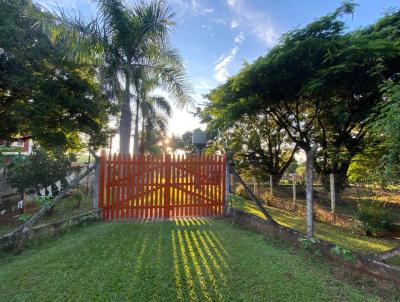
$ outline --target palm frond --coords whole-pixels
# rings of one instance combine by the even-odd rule
[[[61,8],[57,11],[47,11],[46,15],[47,17],[41,20],[42,29],[48,35],[50,40],[53,44],[57,44],[63,47],[66,55],[68,58],[81,63],[98,63],[102,61],[102,55],[105,49],[108,48],[107,41],[104,40],[103,31],[98,18],[88,20],[79,13],[73,16],[70,15]]]

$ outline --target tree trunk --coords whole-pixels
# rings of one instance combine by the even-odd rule
[[[314,234],[314,216],[313,181],[313,159],[315,151],[314,147],[309,149],[310,150],[306,150],[306,173],[305,177],[306,193],[306,208],[307,230],[307,237],[313,238]]]
[[[139,99],[137,95],[136,104],[135,120],[134,137],[133,154],[139,154]]]
[[[141,133],[139,148],[139,152],[140,154],[144,154],[147,148],[146,149],[145,141],[145,137],[146,135],[144,118],[142,118]]]
[[[126,78],[126,82],[125,93],[121,111],[120,124],[119,130],[120,140],[120,153],[129,153],[130,141],[131,132],[132,114],[130,106],[130,78],[127,72],[125,76]]]

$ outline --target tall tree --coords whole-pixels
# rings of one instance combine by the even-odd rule
[[[336,46],[339,41],[345,24],[337,18],[342,14],[353,11],[354,5],[350,3],[346,3],[333,13],[321,18],[302,29],[297,29],[284,35],[280,43],[266,55],[256,60],[253,64],[245,66],[238,75],[232,78],[224,85],[229,88],[218,97],[223,99],[222,105],[224,109],[221,114],[228,120],[239,120],[245,114],[263,114],[267,115],[285,130],[290,139],[306,153],[306,178],[307,224],[307,236],[312,237],[314,232],[313,213],[314,204],[313,191],[313,165],[314,157],[317,147],[315,137],[315,120],[324,107],[323,100],[303,89],[313,78],[324,63],[327,50]]]
[[[147,152],[154,153],[158,153],[159,149],[157,146],[159,142],[165,135],[168,122],[168,118],[170,118],[172,113],[172,109],[170,105],[166,99],[162,97],[152,96],[147,96],[140,104],[140,109],[142,122],[142,126],[140,136],[139,152],[143,154],[143,153]]]
[[[87,133],[90,137],[90,144],[96,146],[104,142],[107,131],[107,123],[110,106],[94,77],[95,70],[92,66],[85,64],[79,64],[64,59],[64,55],[58,45],[52,45],[46,35],[35,26],[38,19],[45,17],[44,13],[29,0],[18,0],[16,1],[0,1],[0,139],[7,140],[13,140],[21,136],[27,136],[37,141],[43,146],[58,146],[71,149],[75,149],[81,145],[80,133]]]
[[[138,91],[143,77],[149,77],[158,78],[160,86],[170,92],[177,104],[182,106],[191,101],[189,94],[190,90],[184,72],[183,62],[177,50],[169,45],[169,33],[175,25],[173,19],[174,15],[164,1],[139,2],[131,8],[125,6],[121,0],[97,0],[98,18],[88,21],[79,16],[69,17],[62,10],[48,28],[54,41],[64,41],[68,43],[68,54],[79,62],[94,61],[102,66],[108,76],[103,78],[119,100],[121,113],[119,126],[120,138],[120,152],[125,153],[129,152],[132,123],[131,101],[132,85],[135,89],[136,104],[140,104],[141,91]],[[134,153],[138,153],[138,132],[136,132]]]
[[[275,185],[279,182],[284,173],[293,160],[298,147],[294,145],[282,127],[270,119],[268,115],[258,114],[249,116],[245,115],[233,123],[224,123],[217,111],[213,111],[213,102],[215,95],[212,93],[207,96],[211,101],[210,105],[203,110],[203,115],[209,112],[209,120],[207,130],[212,140],[211,145],[209,149],[229,150],[236,164],[241,170],[249,172],[256,176],[257,180],[268,181],[271,174]]]
[[[355,4],[348,1],[332,13],[315,21],[303,28],[292,31],[284,35],[280,43],[266,55],[256,60],[253,64],[245,66],[239,73],[215,91],[218,100],[216,108],[222,106],[220,114],[225,120],[238,121],[244,115],[264,114],[268,116],[284,129],[292,141],[306,152],[307,233],[310,238],[313,234],[313,193],[312,186],[313,178],[314,154],[318,154],[317,164],[328,172],[348,168],[348,161],[360,148],[364,133],[363,128],[374,119],[378,108],[387,102],[379,88],[386,79],[392,79],[399,69],[398,17],[400,12],[392,12],[367,29],[344,33],[345,24],[339,19],[342,14],[353,12]],[[320,163],[319,158],[324,157],[326,164],[323,168],[324,158]]]
[[[324,102],[324,106],[316,120],[316,139],[320,146],[316,158],[316,167],[318,172],[324,175],[331,173],[339,174],[336,186],[340,191],[344,186],[339,181],[345,178],[351,159],[359,152],[366,147],[370,138],[365,136],[369,125],[379,116],[380,108],[388,105],[387,98],[383,93],[381,86],[386,79],[392,79],[400,70],[399,49],[400,35],[398,29],[400,25],[400,10],[389,12],[371,26],[344,34],[334,48],[328,48],[321,68],[304,89],[309,93],[316,96]]]

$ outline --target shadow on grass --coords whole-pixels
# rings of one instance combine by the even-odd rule
[[[332,277],[328,267],[320,261],[313,262],[304,258],[302,254],[281,245],[275,244],[252,232],[232,227],[230,221],[225,219],[213,220],[199,217],[161,221],[126,222],[97,224],[84,228],[74,228],[58,240],[39,245],[26,250],[19,256],[0,260],[0,301],[20,300],[25,301],[263,301],[267,300],[282,301],[341,301],[345,300],[363,301],[365,297],[362,292]]]

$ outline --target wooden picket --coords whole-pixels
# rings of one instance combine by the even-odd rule
[[[98,202],[99,208],[103,209],[103,219],[160,218],[194,216],[217,216],[223,214],[225,197],[226,157],[213,155],[209,156],[201,155],[179,156],[173,155],[143,155],[115,154],[107,156],[103,150],[100,157],[99,182],[99,198]]]

